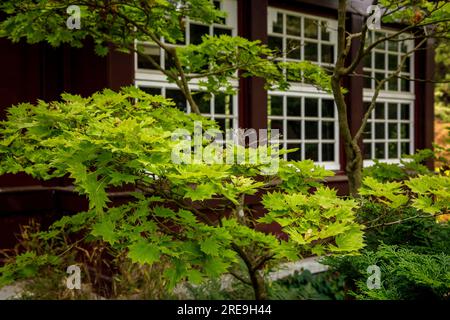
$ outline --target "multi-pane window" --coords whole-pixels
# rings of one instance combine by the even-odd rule
[[[329,169],[339,169],[339,156],[337,114],[332,96],[304,83],[291,83],[290,91],[286,92],[269,91],[268,102],[268,128],[278,129],[280,133],[280,147],[288,149],[299,149],[283,156],[287,159],[298,160],[310,159],[325,166]],[[336,60],[336,31],[337,21],[269,7],[268,14],[268,43],[271,48],[279,52],[281,61],[297,61],[308,60],[323,66],[331,65]]]
[[[208,118],[214,119],[223,130],[233,128],[237,128],[238,125],[237,120],[237,97],[223,94],[214,95],[196,90],[193,90],[193,96],[199,108],[202,115]],[[172,100],[177,108],[188,113],[190,112],[190,107],[186,99],[178,88],[170,86],[161,87],[141,85],[140,88],[146,92],[155,95],[161,95]]]
[[[385,83],[379,94],[375,108],[371,114],[364,132],[363,144],[365,164],[369,166],[374,158],[385,162],[397,162],[405,154],[411,154],[414,150],[413,127],[413,109],[415,97],[413,91],[413,82],[407,79],[414,78],[413,63],[414,56],[410,54],[414,45],[413,40],[394,38],[387,41],[380,42],[364,60],[364,105],[366,111],[373,96],[373,91],[378,81],[388,78],[400,68],[398,75],[393,77]],[[368,43],[372,43],[378,39],[391,35],[394,31],[378,30],[369,32]],[[400,65],[404,59],[404,65]]]
[[[407,79],[412,78],[413,70],[412,56],[405,57],[413,48],[413,44],[412,40],[407,40],[399,41],[399,39],[391,39],[393,40],[383,41],[374,48],[371,53],[364,58],[364,88],[373,89],[377,86],[377,82],[388,77],[397,71],[404,56],[405,58],[404,63],[398,75],[393,77],[383,85],[382,90],[398,92],[410,92],[413,90],[411,81]],[[371,31],[368,35],[367,43],[371,43],[383,37],[388,36],[391,32]]]
[[[336,22],[332,20],[300,14],[294,12],[270,8],[268,9],[268,44],[271,49],[279,51],[284,61],[293,61],[306,60],[318,63],[322,65],[331,64],[335,61],[336,55]]]
[[[232,36],[236,34],[235,20],[236,18],[234,14],[229,15],[225,18],[223,18],[220,22],[209,25],[193,21],[188,18],[184,21],[184,26],[185,36],[184,41],[176,43],[177,45],[198,44],[202,42],[202,37],[205,35],[214,35],[219,36],[224,34]],[[174,62],[169,58],[165,51],[154,44],[146,43],[143,46],[144,52],[150,56],[162,66],[162,68],[167,69],[174,66]],[[148,60],[141,56],[137,56],[137,68],[144,70],[152,70],[156,69]],[[217,9],[225,11],[233,7],[232,5],[234,1],[227,0],[229,1],[212,1]]]
[[[153,94],[159,94],[172,99],[180,110],[190,113],[191,109],[185,98],[179,89],[172,84],[168,83],[166,76],[157,70],[148,60],[141,56],[136,55],[135,63],[136,75],[136,85],[146,91]],[[184,22],[185,32],[185,38],[183,42],[177,43],[177,45],[196,44],[201,43],[203,35],[220,35],[224,34],[234,36],[237,34],[237,0],[223,0],[221,1],[212,1],[217,9],[227,12],[227,16],[218,23],[207,25],[186,18]],[[237,103],[237,97],[223,94],[216,95],[212,95],[199,91],[198,80],[193,80],[190,86],[193,90],[193,97],[203,115],[216,120],[223,129],[232,128],[236,128],[238,124],[237,119],[238,114]],[[173,62],[164,51],[154,44],[150,43],[142,43],[144,53],[152,57],[163,69],[167,69],[173,66]],[[237,87],[238,83],[233,84]]]
[[[284,94],[269,94],[268,127],[272,129],[278,129],[280,134],[280,146],[289,149],[298,149],[297,151],[285,155],[286,159],[297,160],[310,159],[323,164],[328,168],[333,169],[338,169],[338,140],[337,115],[334,101],[329,97],[325,95],[302,95]]]
[[[384,102],[378,102],[371,114],[365,129],[363,140],[364,142],[364,159],[370,160],[377,159],[390,161],[400,159],[403,154],[410,154],[413,150],[413,106],[411,102],[398,102],[386,101]],[[364,105],[366,110],[371,103],[365,101]]]

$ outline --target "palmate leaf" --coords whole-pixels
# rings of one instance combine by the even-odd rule
[[[209,255],[214,256],[218,256],[219,254],[220,245],[219,244],[216,240],[210,237],[200,242],[200,247],[203,252]]]
[[[332,249],[332,251],[345,251],[349,252],[352,251],[356,251],[364,247],[363,238],[363,233],[358,226],[354,226],[350,229],[336,236],[336,240],[337,248]]]
[[[226,273],[229,267],[230,267],[230,263],[220,259],[216,257],[214,258],[212,257],[207,259],[203,265],[203,268],[207,275],[211,277],[217,277],[224,273]]]
[[[102,212],[105,207],[107,202],[109,202],[109,199],[102,181],[97,181],[97,178],[95,174],[88,174],[86,181],[84,186],[89,198],[89,205],[90,209],[94,209],[98,212]]]
[[[115,229],[115,225],[111,220],[107,219],[104,219],[99,222],[95,223],[92,227],[92,232],[91,230],[92,235],[99,237],[100,237],[105,241],[111,244],[114,244],[118,239],[117,231]]]
[[[194,201],[201,200],[211,199],[216,192],[216,190],[215,186],[211,183],[209,184],[203,184],[197,185],[194,187],[190,187],[188,186],[185,193],[184,198],[189,198]]]
[[[160,260],[160,250],[156,244],[150,243],[143,240],[133,244],[128,247],[129,251],[127,256],[134,262],[144,264],[148,264],[150,265]]]

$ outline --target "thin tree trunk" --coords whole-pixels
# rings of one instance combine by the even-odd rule
[[[350,157],[347,157],[347,161],[348,165],[347,164],[346,172],[348,179],[349,190],[349,194],[353,196],[358,196],[358,191],[361,186],[362,182],[362,158],[360,149],[354,150],[353,151]]]
[[[268,298],[268,294],[264,277],[259,271],[260,270],[255,270],[251,272],[250,273],[250,277],[256,300],[267,300]]]
[[[232,244],[233,251],[236,251],[239,256],[243,261],[247,267],[248,275],[250,279],[250,282],[252,286],[256,300],[264,300],[268,299],[268,295],[264,277],[260,271],[265,263],[258,263],[256,258],[255,260],[251,253],[248,253],[236,244]]]

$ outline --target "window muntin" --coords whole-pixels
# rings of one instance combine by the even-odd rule
[[[364,88],[371,89],[375,89],[378,80],[387,78],[396,71],[403,57],[412,50],[414,45],[413,40],[405,40],[401,41],[394,39],[382,42],[375,47],[370,54],[364,58]],[[407,79],[413,78],[413,56],[409,55],[405,60],[405,62],[398,76],[391,79],[384,84],[383,91],[394,92],[409,93],[413,91],[413,82]],[[367,42],[369,44],[378,39],[393,33],[392,31],[369,31]]]
[[[372,159],[376,159],[386,162],[398,162],[402,154],[409,154],[413,153],[413,102],[406,100],[404,101],[386,100],[381,100],[377,103],[368,120],[363,136],[365,164],[370,164]],[[364,102],[365,111],[369,106],[371,102]]]
[[[297,93],[274,92],[269,94],[268,101],[269,106],[268,111],[268,129],[278,129],[280,134],[280,146],[288,149],[299,148],[295,152],[284,155],[284,159],[297,160],[311,159],[320,164],[324,164],[326,168],[339,170],[338,142],[337,111],[333,100],[331,96],[322,94],[318,95]]]

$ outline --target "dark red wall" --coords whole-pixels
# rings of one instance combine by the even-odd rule
[[[0,120],[5,118],[7,108],[12,105],[24,102],[35,103],[39,98],[48,101],[58,99],[62,91],[87,96],[106,87],[117,90],[122,86],[134,84],[134,69],[133,56],[113,52],[104,58],[94,55],[93,46],[88,40],[82,50],[68,47],[53,48],[44,44],[30,45],[23,43],[14,44],[5,39],[0,39]],[[86,201],[82,198],[76,196],[70,189],[64,186],[68,184],[67,180],[59,179],[47,182],[37,181],[24,174],[0,176],[0,249],[13,246],[15,242],[15,236],[19,231],[20,224],[26,223],[32,217],[45,224],[54,219],[56,215],[79,211],[85,208]]]

